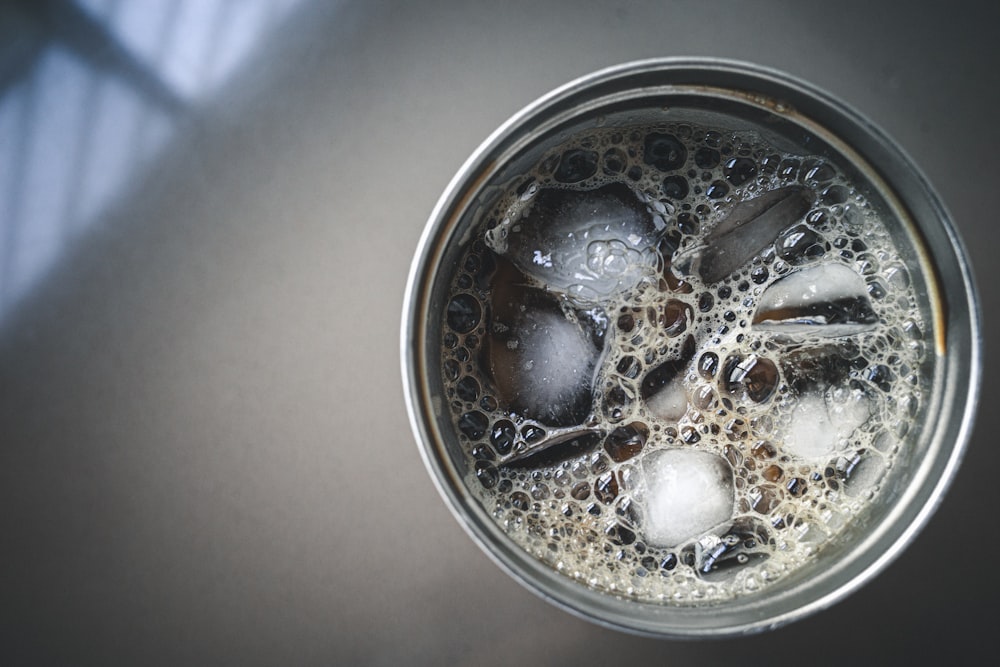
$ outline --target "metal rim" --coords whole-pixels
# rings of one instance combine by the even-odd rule
[[[955,474],[970,434],[980,385],[981,347],[979,304],[966,254],[945,208],[924,177],[904,152],[862,115],[817,88],[779,72],[754,65],[721,59],[679,58],[640,61],[603,70],[568,83],[531,104],[502,125],[471,155],[449,184],[432,213],[419,242],[406,287],[401,334],[401,364],[408,415],[425,464],[439,492],[468,534],[501,568],[534,593],[576,615],[609,627],[645,635],[675,637],[712,637],[745,634],[777,627],[832,605],[866,583],[894,560],[927,522]],[[961,419],[939,420],[932,449],[917,472],[918,480],[870,536],[851,555],[812,582],[804,582],[761,603],[746,604],[738,599],[721,607],[684,607],[683,616],[674,608],[626,601],[593,591],[539,563],[508,541],[463,489],[463,483],[441,446],[443,435],[436,422],[430,391],[423,370],[427,364],[424,342],[432,281],[456,224],[470,197],[496,166],[497,155],[515,150],[522,130],[539,126],[560,113],[571,114],[596,95],[625,90],[640,91],[656,82],[673,85],[730,85],[744,91],[762,91],[761,105],[789,99],[796,109],[849,147],[865,143],[865,159],[879,174],[892,176],[889,185],[912,207],[917,199],[920,209],[915,215],[920,233],[938,247],[933,264],[950,310],[942,326],[947,330],[948,353],[940,359],[945,387],[940,396],[941,410],[961,409]]]

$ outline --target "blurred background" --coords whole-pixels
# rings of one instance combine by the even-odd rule
[[[0,7],[0,659],[5,664],[645,664],[687,660],[748,665],[807,659],[811,664],[970,661],[996,631],[1000,537],[992,523],[998,508],[997,389],[989,380],[1000,364],[990,343],[997,326],[999,224],[993,194],[1000,178],[1000,53],[994,35],[1000,11],[994,3],[602,2],[389,2],[291,0],[1,0]],[[935,517],[901,558],[867,587],[830,609],[770,634],[717,642],[669,642],[635,637],[593,626],[545,603],[509,579],[472,543],[438,497],[409,430],[399,377],[398,334],[405,279],[418,237],[438,197],[466,157],[497,126],[534,98],[573,78],[622,61],[669,55],[716,55],[776,67],[825,88],[875,121],[920,165],[951,211],[978,273],[987,348],[980,415],[963,467]]]

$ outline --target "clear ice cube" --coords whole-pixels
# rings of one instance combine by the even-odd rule
[[[808,333],[830,338],[856,334],[871,330],[877,325],[878,319],[867,296],[864,279],[849,267],[839,264],[821,264],[788,274],[770,285],[761,296],[753,322],[755,327],[788,335]]]
[[[489,323],[486,340],[484,361],[500,400],[509,408],[523,416],[554,426],[580,425],[591,410],[593,380],[603,341],[603,331],[585,314],[568,308],[553,294],[527,284],[528,278],[509,262],[499,257],[496,262],[489,305]]]
[[[791,412],[789,421],[785,429],[781,447],[782,453],[802,461],[821,461],[850,447],[849,439],[856,429],[868,420],[872,411],[871,400],[863,390],[844,386],[836,386],[820,391],[806,393],[800,396]]]
[[[707,534],[723,532],[732,518],[734,505],[734,486],[732,469],[724,459],[709,452],[691,449],[668,449],[652,453],[643,460],[638,478],[636,497],[642,508],[643,517],[640,528],[647,543],[658,546],[673,547]]]
[[[706,237],[704,243],[685,251],[673,261],[683,272],[696,271],[705,282],[712,283],[721,280],[742,266],[774,241],[782,231],[796,223],[808,212],[815,200],[815,193],[802,186],[789,186],[764,193],[757,197],[737,203]]]
[[[594,303],[634,286],[645,277],[654,277],[661,260],[656,248],[660,236],[666,225],[628,186],[618,183],[587,191],[549,188],[539,190],[521,212],[516,212],[486,234],[487,244],[496,252],[507,257],[521,270],[552,290],[568,295],[579,302]]]
[[[688,400],[687,393],[680,379],[676,379],[664,387],[657,393],[646,399],[646,404],[650,413],[660,419],[668,421],[677,421],[685,414],[688,408]]]
[[[561,311],[529,308],[503,328],[503,335],[491,336],[489,353],[491,372],[499,394],[511,408],[523,415],[553,425],[567,425],[581,422],[589,411],[592,382],[599,351],[580,326],[566,317]]]
[[[669,359],[650,371],[642,380],[640,392],[650,413],[659,418],[668,421],[678,421],[688,409],[688,397],[683,378],[684,371],[690,363],[695,353],[695,342],[693,336],[689,335],[675,358]]]

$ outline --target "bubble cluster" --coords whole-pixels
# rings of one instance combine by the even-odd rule
[[[491,206],[455,273],[443,318],[442,377],[451,417],[469,464],[466,483],[498,525],[526,551],[572,579],[607,593],[673,604],[702,604],[756,592],[805,564],[865,511],[897,458],[928,391],[927,327],[903,254],[865,195],[828,159],[779,151],[755,133],[668,122],[662,125],[603,128],[579,134],[550,149]]]

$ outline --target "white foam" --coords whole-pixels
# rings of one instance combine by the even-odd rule
[[[642,531],[645,539],[650,544],[669,547],[677,546],[689,540],[723,528],[732,517],[734,498],[733,474],[730,466],[717,455],[695,449],[669,449],[651,454],[642,463],[639,487],[644,516]]]

